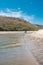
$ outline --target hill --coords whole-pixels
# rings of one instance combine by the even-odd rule
[[[43,25],[34,24],[40,29],[43,29]]]
[[[0,31],[25,31],[25,30],[29,31],[32,30],[30,31],[34,30],[38,30],[38,27],[37,26],[30,23],[24,20],[18,18],[8,17],[1,17],[0,15]]]

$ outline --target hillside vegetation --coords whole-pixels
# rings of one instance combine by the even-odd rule
[[[6,17],[0,17],[0,31],[25,31],[25,30],[29,31],[32,30],[30,31],[34,30],[38,30],[38,27],[34,25],[29,23],[24,20],[18,18]]]

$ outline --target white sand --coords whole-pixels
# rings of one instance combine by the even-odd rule
[[[17,33],[24,33],[24,31],[0,31],[0,34],[11,34],[14,33],[12,34]]]
[[[40,29],[40,30],[33,32],[31,35],[35,37],[43,38],[43,29]]]
[[[27,34],[31,35],[31,36],[36,37],[43,38],[43,29],[41,29],[37,31],[27,31]],[[17,33],[24,33],[26,31],[0,31],[0,34],[11,34],[14,33],[12,34]],[[31,33],[32,34],[30,34],[30,33]]]

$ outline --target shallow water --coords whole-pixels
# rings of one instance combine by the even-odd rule
[[[0,35],[0,65],[10,65],[8,64],[13,65],[15,64],[18,65],[18,63],[20,59],[21,57],[22,59],[23,48],[22,50],[22,45],[20,44],[20,40],[23,35],[24,37],[24,34],[18,34],[20,33],[16,34],[4,34]]]
[[[35,59],[34,58],[31,54],[30,51],[32,50],[30,50],[33,46],[29,44],[31,43],[30,42],[28,42],[32,40],[27,41],[25,37],[25,33],[21,33],[15,34],[16,33],[12,34],[4,34],[0,35],[0,65],[38,65],[37,62],[35,64]],[[29,34],[30,34],[30,33],[29,32]],[[30,48],[30,49],[29,49],[29,48]]]

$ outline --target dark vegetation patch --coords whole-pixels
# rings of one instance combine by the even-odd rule
[[[18,18],[6,17],[1,17],[0,15],[0,31],[26,31],[24,30],[29,31],[33,31],[38,30],[38,27],[24,20]]]

